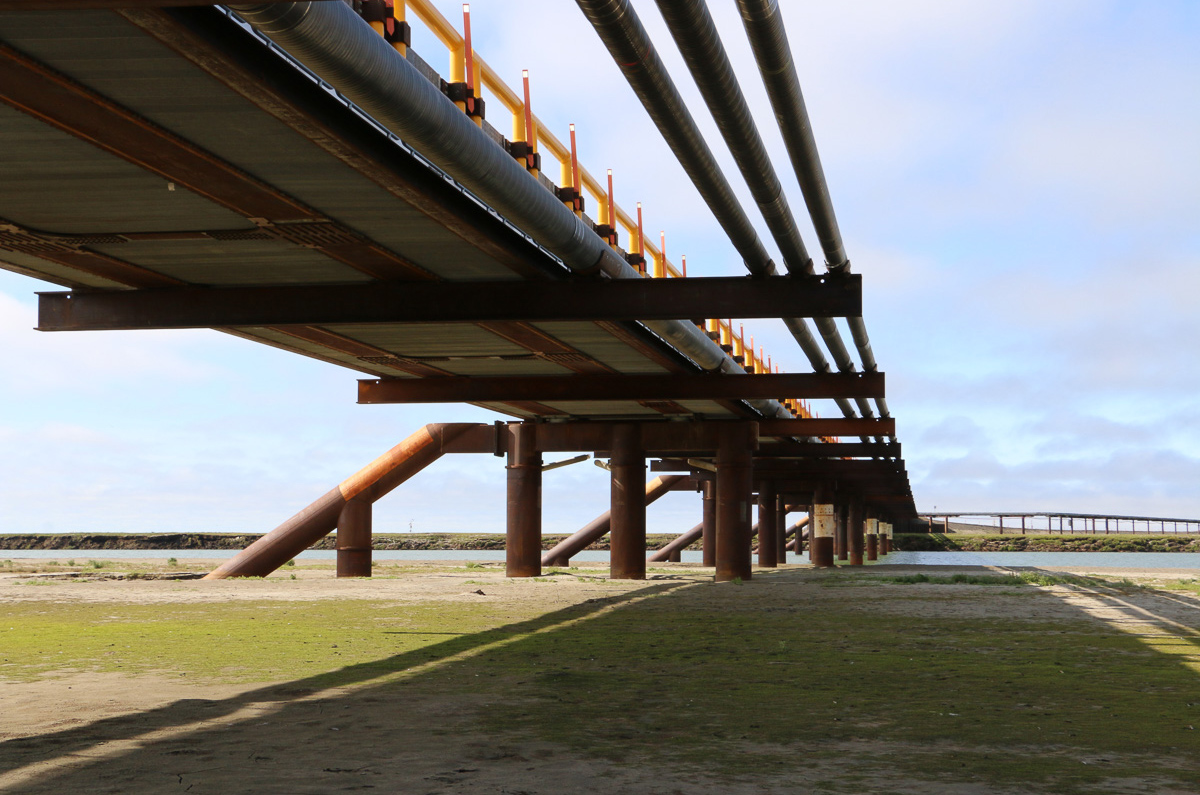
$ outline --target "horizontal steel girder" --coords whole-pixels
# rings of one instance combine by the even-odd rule
[[[729,375],[699,374],[677,375],[592,375],[505,377],[466,377],[359,380],[359,404],[404,403],[477,402],[532,400],[544,402],[622,400],[703,400],[776,399],[786,396],[808,399],[823,398],[883,397],[885,376],[881,373],[818,373],[800,374],[781,374]]]
[[[760,458],[901,458],[901,445],[897,443],[878,443],[844,442],[831,443],[815,442],[785,442],[777,443],[763,444],[755,455]]]
[[[617,321],[720,318],[843,317],[861,314],[861,277],[774,277],[763,279],[745,277],[679,278],[542,282],[513,280],[497,282],[397,282],[338,285],[303,285],[202,289],[193,288],[73,293],[42,293],[39,297],[39,331],[123,330],[295,325],[516,321]]]
[[[757,421],[760,437],[782,437],[865,436],[870,437],[895,435],[895,420],[890,417],[885,418],[810,418],[788,419],[762,419]]]
[[[209,5],[213,3],[202,0],[0,0],[0,12],[34,10],[54,10],[115,9],[169,7]],[[290,0],[256,0],[256,2],[286,2]]]

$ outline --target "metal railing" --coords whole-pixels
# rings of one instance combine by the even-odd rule
[[[1065,512],[1006,512],[918,512],[918,522],[926,524],[930,532],[954,532],[950,518],[986,520],[986,523],[958,522],[959,527],[982,530],[994,529],[998,534],[1012,533],[1021,534],[1089,534],[1146,533],[1170,535],[1179,534],[1200,534],[1200,519],[1075,513]]]

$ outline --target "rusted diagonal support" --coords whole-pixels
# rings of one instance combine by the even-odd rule
[[[440,458],[455,440],[481,427],[473,423],[429,424],[419,430],[231,559],[208,574],[204,579],[221,579],[233,577],[265,576],[278,568],[334,529],[344,506],[352,499],[374,502]]]
[[[542,566],[561,565],[610,531],[611,511],[606,511],[584,527],[558,544],[542,556]],[[645,504],[649,505],[671,490],[674,484],[688,477],[687,475],[664,475],[655,478],[646,484],[645,495]]]
[[[703,523],[699,523],[689,530],[681,534],[662,548],[651,553],[647,558],[647,562],[664,562],[669,560],[674,553],[682,551],[702,537]]]
[[[791,539],[787,542],[787,549],[798,554],[802,551],[803,542],[805,533],[803,532],[809,523],[809,518],[806,517],[790,527],[787,532],[787,537]]]

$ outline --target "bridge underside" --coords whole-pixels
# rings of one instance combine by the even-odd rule
[[[369,575],[370,504],[443,452],[489,452],[508,458],[510,573],[524,577],[539,571],[542,452],[574,450],[609,456],[613,475],[613,576],[645,575],[645,500],[641,499],[647,461],[705,495],[703,533],[721,578],[748,577],[752,535],[767,566],[785,557],[783,523],[790,504],[809,511],[813,560],[831,565],[835,552],[856,562],[875,548],[871,522],[915,515],[910,491],[891,419],[794,420],[776,399],[883,397],[882,373],[740,374],[709,373],[645,320],[692,321],[660,313],[662,304],[727,309],[698,317],[859,316],[862,309],[858,276],[803,277],[750,287],[697,279],[589,281],[298,63],[217,7],[0,12],[0,252],[0,267],[71,288],[70,295],[42,296],[43,329],[206,327],[348,368],[370,377],[360,384],[360,402],[469,401],[526,422],[465,429],[456,447],[431,434],[368,467],[268,536],[269,555],[252,546],[227,574],[262,573],[335,528],[339,529],[339,574]],[[761,521],[752,531],[749,506],[757,499]],[[829,444],[838,435],[859,436],[859,443]]]
[[[568,272],[559,261],[307,74],[214,8],[170,10],[11,12],[0,15],[0,171],[0,266],[76,289],[346,285],[417,280],[485,281],[562,279]],[[568,376],[572,374],[665,374],[697,371],[690,362],[644,327],[630,321],[351,323],[225,326],[218,330],[385,378],[456,376]],[[516,417],[754,416],[753,410],[737,400],[521,400],[478,404]]]

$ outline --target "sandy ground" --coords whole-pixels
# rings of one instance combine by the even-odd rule
[[[478,703],[468,692],[452,698],[407,693],[399,703],[374,688],[340,687],[301,691],[283,681],[237,685],[190,683],[175,678],[63,671],[33,682],[0,682],[0,792],[253,792],[316,793],[364,789],[406,793],[495,793],[499,795],[570,795],[574,793],[802,793],[796,782],[766,775],[742,782],[710,781],[700,772],[663,774],[652,765],[621,765],[585,758],[545,742],[512,742],[471,733],[466,728]],[[64,580],[37,587],[19,584],[30,574],[0,574],[0,600],[139,604],[221,604],[245,600],[385,600],[399,605],[488,599],[514,605],[536,601],[546,612],[591,600],[605,600],[645,588],[647,583],[568,578],[540,588],[504,579],[502,565],[491,564],[481,569],[448,571],[431,562],[395,579],[336,580],[327,568],[296,568],[296,578],[255,581],[112,580],[89,583],[85,589]],[[874,601],[871,608],[938,615],[997,616],[1103,622],[1133,633],[1181,632],[1200,635],[1200,600],[1188,594],[1155,599],[1152,612],[1135,593],[1119,600],[1061,588],[1061,599],[1039,600],[1033,613],[1029,596],[976,589],[970,598]],[[1016,791],[984,784],[882,781],[864,792],[986,793],[1002,795]],[[1196,570],[1073,568],[1068,572],[1156,580],[1197,577]],[[873,568],[877,574],[984,572],[980,567],[880,566]],[[674,563],[652,577],[668,582],[704,581],[703,571]],[[177,568],[203,571],[210,562],[188,559]],[[580,567],[583,574],[603,575],[606,567],[598,564]],[[115,571],[130,561],[114,561]]]

